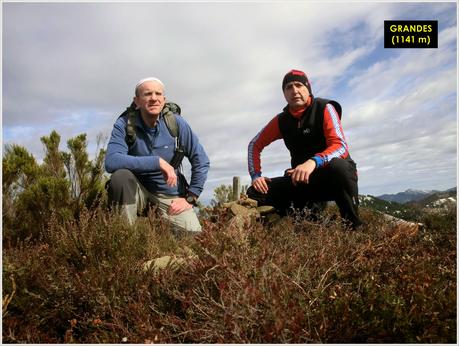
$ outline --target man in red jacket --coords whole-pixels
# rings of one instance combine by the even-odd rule
[[[288,105],[267,124],[250,142],[248,148],[248,165],[249,173],[252,179],[252,185],[248,190],[249,197],[258,200],[260,205],[273,205],[281,215],[285,215],[292,206],[296,209],[310,208],[322,201],[335,201],[340,210],[341,215],[350,225],[354,229],[362,224],[358,214],[358,193],[356,165],[350,156],[341,123],[341,106],[336,101],[319,98],[313,96],[308,78],[304,72],[296,70],[291,70],[284,77],[282,84],[283,93]],[[291,155],[291,168],[285,171],[284,177],[268,178],[262,175],[260,158],[262,150],[271,143],[282,138]]]

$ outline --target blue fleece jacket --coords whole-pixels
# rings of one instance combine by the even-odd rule
[[[160,193],[170,195],[178,195],[184,191],[184,187],[181,183],[176,187],[169,187],[166,183],[159,167],[159,157],[170,163],[173,156],[175,147],[175,140],[170,134],[162,116],[158,120],[156,127],[150,128],[146,126],[138,111],[136,114],[136,141],[130,148],[126,142],[126,133],[127,115],[119,117],[114,125],[107,149],[105,164],[106,172],[112,173],[119,169],[127,169],[133,172],[143,186],[153,193]],[[191,165],[191,178],[189,191],[197,196],[201,195],[210,165],[209,159],[197,137],[183,117],[176,115],[180,142]]]

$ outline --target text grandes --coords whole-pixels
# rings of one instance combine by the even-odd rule
[[[413,33],[428,32],[432,32],[432,25],[428,24],[424,25],[395,25],[395,24],[390,26],[390,31],[396,33],[394,32],[401,33],[407,33],[405,32]]]

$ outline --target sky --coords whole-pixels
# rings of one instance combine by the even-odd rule
[[[231,184],[233,176],[240,176],[243,184],[251,184],[247,169],[247,146],[250,141],[286,104],[281,88],[282,77],[292,68],[307,72],[314,96],[337,100],[343,107],[342,124],[352,157],[358,166],[360,194],[378,195],[403,191],[407,189],[442,190],[457,186],[457,2],[347,2],[286,1],[282,2],[142,2],[138,3],[104,2],[67,3],[63,2],[3,2],[2,7],[2,144],[22,144],[40,161],[44,154],[40,137],[50,134],[54,128],[61,136],[61,150],[65,150],[67,140],[82,133],[87,133],[90,156],[95,157],[97,137],[102,136],[107,144],[115,120],[131,102],[137,81],[146,77],[156,77],[164,81],[166,98],[179,104],[184,117],[198,136],[212,163],[201,200],[206,203],[212,198],[214,188],[222,184]],[[384,20],[438,20],[438,49],[384,49]],[[290,166],[290,155],[280,139],[263,150],[261,159],[263,175],[270,177],[279,176]]]

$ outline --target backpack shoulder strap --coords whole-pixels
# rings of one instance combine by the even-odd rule
[[[175,114],[181,115],[181,111],[180,107],[176,104],[171,102],[167,102],[169,103],[166,103],[162,111],[163,116],[167,127],[172,137],[177,138],[178,136],[178,127],[177,120]]]
[[[131,103],[131,104],[121,116],[127,114],[126,133],[126,135],[125,139],[128,146],[132,146],[135,143],[136,139],[136,106],[134,102]]]

